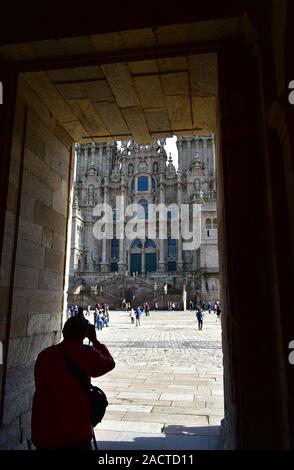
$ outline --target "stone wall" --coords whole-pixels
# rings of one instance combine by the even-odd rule
[[[26,440],[30,435],[30,413],[34,388],[33,370],[36,357],[42,349],[59,341],[62,322],[64,276],[69,194],[68,188],[71,178],[72,142],[22,79],[19,79],[9,178],[9,183],[2,260],[0,293],[1,291],[1,338],[8,349],[7,361],[1,368],[3,374],[4,394],[3,425],[0,432],[0,449],[27,448]]]

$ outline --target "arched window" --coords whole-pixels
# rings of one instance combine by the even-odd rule
[[[217,220],[215,217],[213,220],[213,228],[216,229],[217,229]]]
[[[153,172],[154,174],[158,174],[158,164],[159,163],[155,162],[153,164]]]
[[[147,248],[156,248],[156,245],[154,241],[150,239],[146,239],[145,244],[144,242],[144,247]]]
[[[112,210],[112,218],[114,221],[117,220],[117,210],[118,209],[114,208]]]
[[[176,257],[176,240],[170,237],[168,239],[168,257]]]
[[[139,214],[138,213],[138,218],[141,219],[143,218],[148,219],[148,201],[144,199],[141,200],[137,203],[142,206],[144,210],[144,216],[142,216]]]
[[[112,239],[111,244],[111,258],[118,258],[119,256],[119,240],[117,239]]]
[[[152,192],[156,192],[156,183],[155,178],[152,178]]]
[[[148,186],[149,188],[148,181],[148,176],[139,176],[138,179],[138,190],[139,192],[148,191]]]
[[[131,193],[134,193],[135,192],[135,188],[134,179],[132,179],[131,184]]]
[[[137,239],[135,239],[132,244],[131,247],[132,248],[137,248],[142,249],[142,244],[141,240]]]
[[[207,219],[206,220],[206,229],[211,229],[212,227],[212,222],[210,218],[209,218]]]
[[[134,172],[134,167],[132,163],[131,162],[128,166],[128,176],[133,176]]]

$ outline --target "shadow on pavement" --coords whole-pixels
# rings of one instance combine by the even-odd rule
[[[121,441],[119,434],[115,441],[106,440],[108,432],[97,429],[95,433],[99,450],[222,450],[223,446],[219,426],[208,426],[190,427],[184,426],[170,425],[164,427],[161,434],[154,435],[150,434],[138,433],[127,432],[121,433]]]

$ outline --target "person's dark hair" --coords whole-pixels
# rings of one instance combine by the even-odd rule
[[[77,341],[81,341],[86,337],[88,330],[88,326],[87,322],[83,319],[76,317],[70,317],[65,323],[62,331],[64,339],[69,338],[73,339]]]
[[[79,308],[78,306],[78,310],[77,314],[81,316],[83,316],[84,308],[80,306]]]

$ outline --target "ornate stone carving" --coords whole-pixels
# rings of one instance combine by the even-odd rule
[[[119,182],[121,179],[121,174],[120,169],[118,164],[116,164],[113,169],[111,174],[110,177],[111,182]]]
[[[171,153],[170,153],[168,161],[168,163],[166,171],[166,178],[168,179],[172,179],[176,177],[176,170],[173,164],[173,159],[172,161]]]

